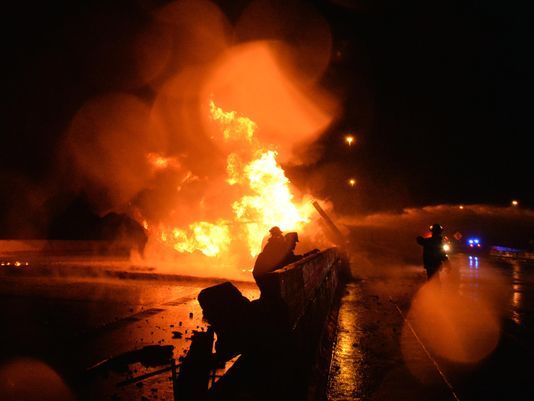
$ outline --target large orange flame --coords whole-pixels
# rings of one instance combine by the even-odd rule
[[[289,181],[276,161],[276,151],[260,151],[257,158],[245,166],[244,172],[253,195],[244,196],[233,204],[236,220],[246,225],[249,248],[253,256],[259,252],[264,234],[271,226],[278,225],[282,230],[291,229],[298,229],[308,222],[312,211],[312,204],[297,206],[293,201],[293,196],[288,187]]]
[[[232,203],[233,220],[218,219],[214,222],[201,221],[190,224],[187,229],[172,227],[160,228],[160,240],[179,252],[191,252],[199,251],[208,257],[218,256],[227,251],[235,238],[245,238],[250,255],[255,256],[261,251],[262,241],[269,228],[276,225],[283,230],[300,230],[309,222],[313,209],[311,203],[306,199],[299,203],[295,201],[289,186],[290,182],[276,159],[277,152],[268,146],[263,147],[254,136],[257,126],[252,120],[234,111],[226,112],[211,100],[209,109],[212,120],[218,123],[222,132],[224,141],[238,141],[238,150],[227,155],[226,182],[229,187],[238,186],[242,195]],[[149,159],[158,167],[167,166],[166,158],[151,155]]]

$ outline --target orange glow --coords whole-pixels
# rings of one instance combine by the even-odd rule
[[[248,269],[271,225],[278,225],[284,230],[297,230],[307,237],[300,245],[313,239],[315,247],[323,240],[320,230],[305,230],[315,212],[309,198],[292,186],[282,167],[309,166],[320,158],[321,150],[316,141],[340,114],[342,105],[323,85],[322,76],[331,61],[332,38],[328,22],[311,6],[255,0],[242,10],[240,17],[230,22],[224,12],[211,0],[173,0],[161,6],[142,2],[153,18],[131,41],[132,64],[121,91],[89,98],[72,119],[65,136],[61,164],[73,192],[83,191],[96,212],[103,215],[110,211],[124,212],[141,224],[148,236],[143,262],[187,273],[195,273],[198,265],[207,266],[198,275],[205,275],[210,266],[216,267],[209,274],[231,275],[226,266]],[[151,97],[134,88],[150,88]],[[306,187],[316,187],[315,183],[307,182]]]
[[[357,183],[355,179],[354,178],[350,178],[348,182],[351,187],[354,187],[356,184]]]
[[[162,31],[167,34],[173,51],[168,61],[173,67],[208,61],[228,46],[231,29],[229,22],[220,8],[210,0],[174,0],[152,10],[154,21],[152,30]],[[153,40],[148,43],[160,44]],[[153,51],[146,55],[154,55]],[[164,41],[163,45],[168,45]]]
[[[229,187],[238,187],[242,196],[232,202],[231,207],[233,214],[232,220],[219,219],[215,222],[202,221],[189,224],[187,230],[175,227],[161,229],[159,236],[161,242],[172,247],[175,251],[192,253],[198,251],[209,257],[217,256],[229,250],[234,236],[245,238],[250,255],[255,257],[261,250],[262,241],[271,226],[277,225],[283,230],[298,230],[308,223],[314,208],[310,202],[304,201],[300,204],[294,201],[294,197],[289,187],[290,183],[283,170],[276,160],[277,152],[262,146],[254,136],[257,126],[252,120],[234,111],[228,112],[217,106],[211,99],[209,107],[211,117],[219,126],[225,142],[238,142],[237,151],[227,154],[226,182]],[[152,157],[156,165],[165,164],[165,159]]]
[[[204,222],[199,222],[191,224],[188,230],[183,230],[175,228],[169,233],[162,233],[162,242],[171,241],[174,249],[179,252],[187,252],[192,253],[197,250],[208,256],[216,256],[221,252],[227,250],[230,243],[230,237],[228,228],[225,221],[220,221],[215,224]]]
[[[214,94],[220,106],[227,110],[236,110],[254,122],[254,136],[261,144],[276,144],[279,162],[297,161],[295,151],[314,141],[333,120],[337,107],[329,96],[318,88],[303,84],[298,76],[290,75],[283,69],[273,42],[259,41],[236,46],[225,52],[215,65],[204,85],[202,98],[208,98]],[[237,116],[228,116],[235,123],[239,122]],[[208,117],[205,125],[213,130]],[[239,132],[235,132],[231,135],[240,136]],[[209,113],[202,113],[207,117]],[[255,130],[258,126],[262,129]]]
[[[514,206],[518,206],[519,202],[516,200],[514,200],[510,203]]]
[[[244,137],[249,143],[252,139],[257,125],[251,120],[245,117],[240,116],[234,111],[226,112],[222,110],[222,108],[216,106],[214,102],[210,100],[210,113],[213,119],[220,122],[223,127],[224,140],[237,140]]]
[[[355,142],[355,138],[351,135],[347,135],[346,137],[345,135],[345,142],[350,146]]]
[[[67,384],[63,377],[51,367],[44,362],[37,359],[22,357],[10,359],[0,362],[0,393],[2,400],[53,400],[72,401],[77,400],[73,392]],[[31,375],[27,374],[31,371]]]
[[[310,221],[309,217],[314,210],[310,203],[298,206],[293,203],[293,196],[288,188],[289,181],[276,161],[276,151],[259,151],[257,159],[253,160],[245,166],[244,173],[247,178],[249,186],[253,194],[244,196],[233,204],[233,208],[237,221],[245,224],[247,228],[248,245],[252,256],[258,254],[261,249],[262,239],[269,228],[276,225],[284,230],[290,228],[294,230],[301,227]]]
[[[103,191],[109,195],[107,201],[117,205],[126,203],[146,186],[151,173],[147,168],[147,153],[156,148],[160,138],[154,133],[148,136],[149,107],[133,95],[109,94],[88,101],[76,114],[71,122],[66,140],[67,149],[62,153],[68,161],[69,173],[76,179],[93,183],[86,191],[92,200],[101,201]]]
[[[333,40],[329,23],[311,2],[295,2],[264,0],[246,1],[247,5],[241,13],[235,29],[236,36],[246,42],[268,39],[275,44],[275,50],[284,65],[285,69],[289,70],[301,80],[306,83],[319,79],[326,70],[331,60]]]
[[[260,252],[263,237],[270,227],[276,225],[284,229],[298,229],[308,222],[313,209],[311,204],[304,204],[299,207],[293,203],[293,196],[289,189],[289,181],[284,172],[276,160],[277,152],[272,150],[266,150],[253,140],[255,131],[257,127],[253,121],[234,112],[225,113],[211,101],[210,106],[212,118],[220,123],[226,140],[243,138],[251,147],[251,160],[247,162],[243,161],[237,153],[231,153],[227,160],[228,184],[233,185],[239,184],[248,187],[249,193],[234,202],[232,207],[236,221],[243,224],[245,228],[248,245],[252,257]]]
[[[27,267],[29,266],[29,262],[22,262],[17,260],[17,261],[12,262],[8,261],[7,262],[3,261],[0,262],[0,266],[6,266],[23,267],[21,268]]]
[[[435,353],[451,361],[466,363],[476,363],[489,354],[494,350],[500,337],[500,326],[497,311],[493,310],[490,303],[483,299],[478,299],[459,294],[455,291],[448,291],[444,285],[432,280],[424,285],[415,297],[407,319],[423,343]],[[403,335],[409,335],[405,327]]]
[[[153,168],[155,170],[162,170],[171,167],[179,167],[179,163],[173,158],[168,158],[160,155],[156,153],[148,153],[146,157],[148,162]]]

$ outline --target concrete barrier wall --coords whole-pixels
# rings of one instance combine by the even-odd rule
[[[323,297],[322,292],[328,293],[327,298],[332,298],[339,284],[339,274],[345,269],[346,259],[341,252],[334,247],[307,257],[276,271],[267,274],[270,290],[287,306],[288,322],[292,330],[297,330],[300,323],[318,297]]]
[[[326,401],[326,390],[333,343],[335,336],[339,303],[349,271],[348,259],[344,253],[334,247],[310,256],[267,275],[263,297],[250,303],[252,319],[248,320],[247,313],[237,313],[244,323],[245,331],[243,353],[226,373],[211,387],[205,399],[211,401],[262,401],[266,400],[289,401]],[[249,323],[252,328],[249,332]]]
[[[287,309],[287,323],[290,328],[302,362],[302,368],[307,370],[305,388],[307,393],[305,398],[311,401],[323,399],[325,395],[332,348],[337,322],[337,314],[339,306],[339,300],[350,273],[348,258],[345,254],[336,248],[331,248],[270,273],[271,288],[275,289],[280,299]]]
[[[336,248],[330,248],[268,274],[266,285],[265,301],[257,300],[252,303],[256,312],[252,316],[260,316],[258,343],[251,343],[252,348],[244,352],[220,380],[215,383],[206,396],[206,400],[213,401],[229,400],[236,401],[276,400],[281,401],[326,401],[326,393],[330,363],[337,324],[337,317],[340,299],[350,272],[348,258],[345,253]],[[272,323],[276,328],[271,331]]]

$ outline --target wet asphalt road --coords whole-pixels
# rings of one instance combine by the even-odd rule
[[[340,308],[337,344],[334,351],[329,390],[329,401],[354,400],[458,400],[467,401],[482,400],[534,400],[534,372],[531,365],[534,360],[534,265],[515,261],[496,260],[477,255],[456,254],[451,256],[449,267],[442,272],[439,283],[427,283],[421,266],[407,266],[381,265],[362,270],[353,265],[356,280],[349,284]]]
[[[172,357],[178,361],[190,347],[192,332],[207,330],[197,298],[199,291],[224,280],[169,277],[154,279],[158,276],[150,273],[145,280],[140,273],[125,279],[122,275],[97,276],[77,267],[68,274],[64,264],[60,275],[54,273],[54,269],[41,269],[31,265],[25,270],[4,269],[0,274],[0,319],[3,329],[0,344],[0,378],[23,388],[35,387],[35,391],[21,396],[27,400],[60,399],[53,395],[63,387],[62,400],[173,400],[172,385],[169,379],[172,374],[168,371],[137,383],[117,386],[122,381],[167,367],[154,362],[138,361],[121,367],[115,361],[147,346],[158,353],[165,351],[172,347]],[[253,283],[233,282],[250,299],[257,299],[257,289]],[[11,392],[0,385],[0,397]],[[154,352],[145,359],[154,358]],[[50,393],[50,399],[42,396]]]
[[[426,285],[422,267],[405,265],[380,265],[363,270],[354,265],[355,280],[348,284],[340,309],[338,333],[330,373],[329,400],[414,400],[534,400],[534,375],[529,367],[534,357],[534,266],[524,263],[496,260],[459,254],[451,257],[450,269],[443,272],[438,288]],[[18,385],[36,389],[42,394],[30,394],[26,400],[60,399],[43,397],[43,393],[54,394],[50,386],[64,387],[65,399],[92,400],[173,400],[168,371],[138,383],[117,387],[118,382],[158,369],[141,363],[129,364],[128,369],[89,375],[111,359],[148,346],[173,347],[172,356],[178,360],[189,347],[191,332],[206,330],[196,298],[201,289],[219,282],[206,279],[165,278],[157,279],[157,275],[112,276],[53,274],[54,269],[45,269],[43,274],[13,274],[11,269],[0,272],[0,318],[3,324],[0,346],[0,378],[4,379],[19,364]],[[250,300],[257,297],[257,290],[252,283],[238,283],[239,288]],[[39,375],[46,379],[46,383],[39,382]]]

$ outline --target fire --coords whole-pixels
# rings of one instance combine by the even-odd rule
[[[223,127],[223,131],[224,139],[227,140],[233,139],[235,140],[243,138],[249,142],[251,142],[253,137],[254,132],[257,127],[255,123],[248,118],[240,116],[234,111],[226,112],[222,110],[222,108],[216,106],[212,99],[210,102],[210,112],[212,119],[220,122]]]
[[[189,225],[189,230],[172,229],[172,234],[173,248],[179,252],[187,252],[191,253],[197,250],[208,256],[215,256],[224,251],[228,250],[230,243],[230,236],[229,230],[224,221],[220,221],[216,224],[212,224],[207,222],[197,222]]]
[[[271,151],[259,152],[258,158],[250,162],[244,169],[244,173],[248,180],[248,184],[254,195],[243,196],[239,201],[234,202],[233,207],[237,222],[246,223],[249,248],[253,257],[261,250],[261,244],[264,234],[271,226],[276,225],[283,229],[295,229],[302,226],[310,221],[309,217],[312,212],[312,205],[307,203],[298,208],[293,202],[293,196],[288,188],[289,181],[283,170],[276,161],[276,151]]]
[[[258,127],[255,122],[235,111],[225,111],[210,100],[209,108],[212,121],[218,123],[225,143],[235,143],[234,150],[226,156],[226,184],[230,187],[237,188],[239,195],[231,206],[233,215],[230,220],[221,218],[214,222],[201,221],[190,224],[187,229],[179,228],[167,228],[160,231],[160,240],[177,251],[191,253],[198,251],[209,257],[219,256],[229,250],[233,241],[244,239],[250,255],[255,257],[261,250],[262,241],[269,228],[276,225],[283,230],[299,230],[308,223],[313,212],[313,208],[310,202],[296,202],[289,186],[290,182],[276,159],[277,153],[272,145],[262,146],[254,135]]]
[[[173,158],[169,158],[155,153],[148,153],[146,157],[149,164],[154,170],[161,170],[166,169],[170,167],[179,167],[179,163]]]

